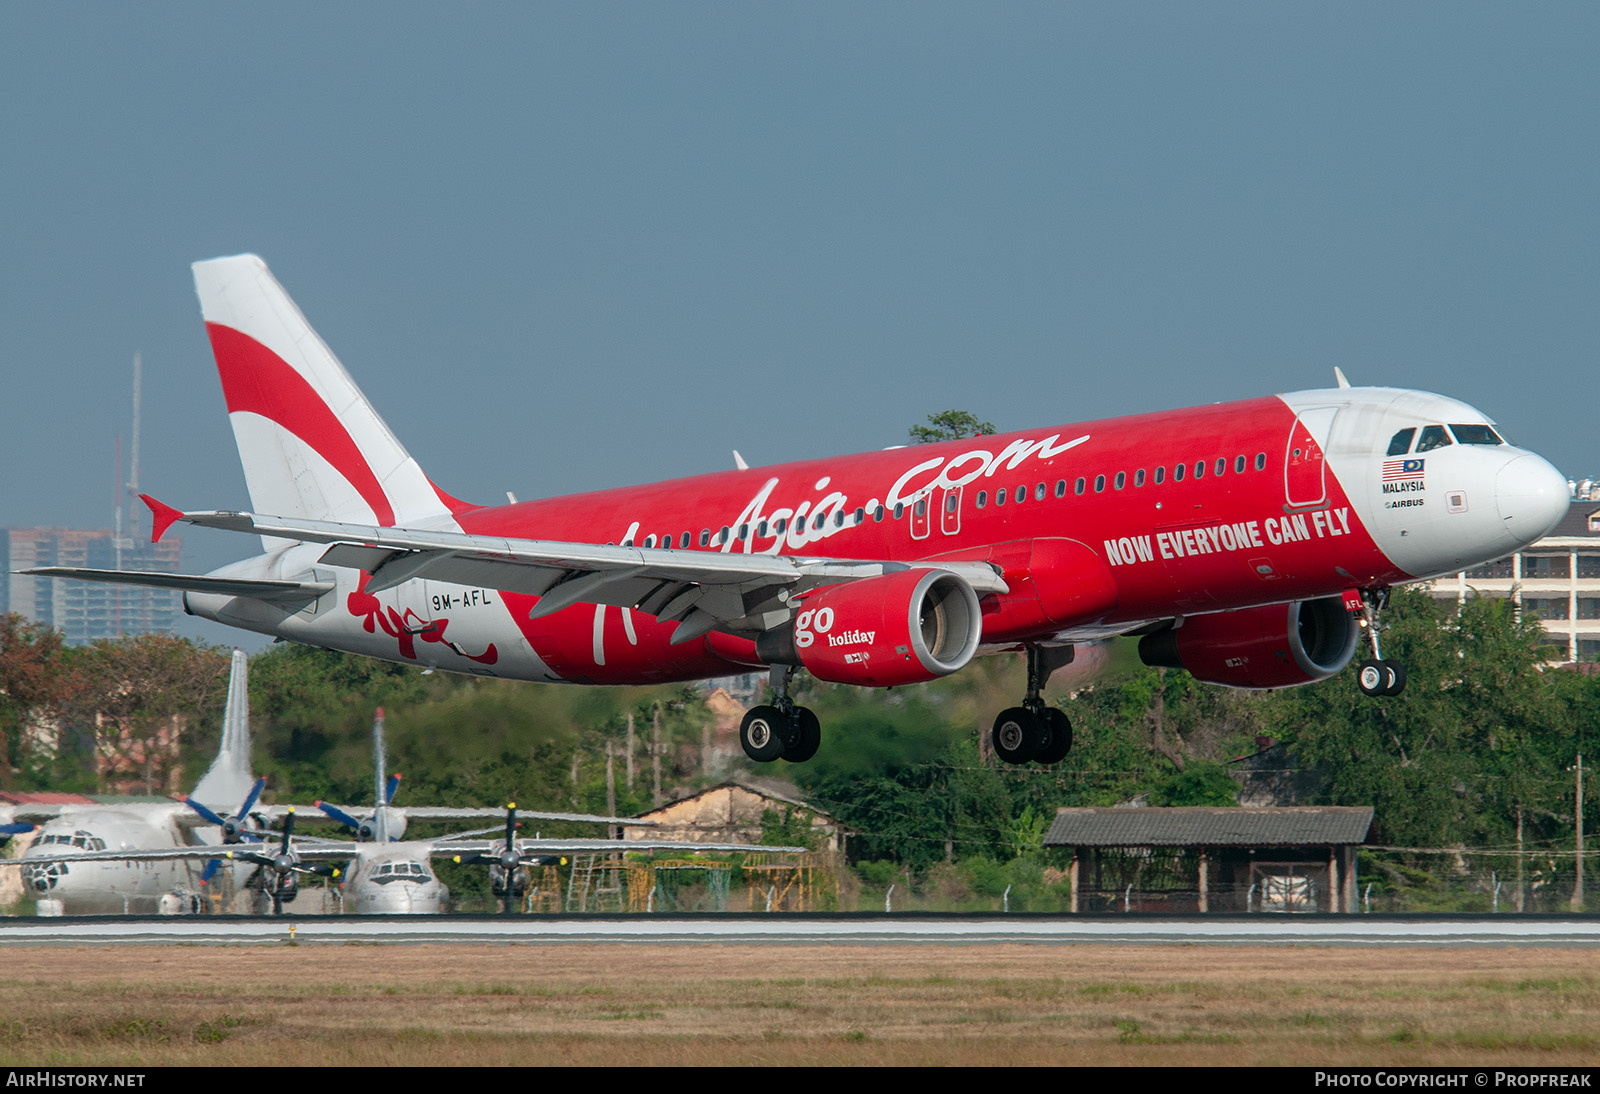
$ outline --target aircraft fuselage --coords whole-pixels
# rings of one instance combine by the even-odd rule
[[[475,535],[622,545],[678,551],[917,562],[955,560],[988,562],[1004,577],[1010,591],[982,598],[982,643],[987,650],[1095,639],[1164,618],[1324,597],[1442,575],[1513,552],[1546,533],[1566,509],[1565,479],[1540,457],[1512,445],[1476,439],[1390,456],[1391,441],[1405,429],[1488,425],[1482,413],[1446,397],[1398,389],[1338,388],[693,477],[648,485],[454,512],[454,528]],[[751,639],[722,633],[672,646],[674,625],[632,608],[581,603],[530,621],[537,596],[417,578],[372,596],[362,570],[323,565],[321,544],[298,544],[216,571],[227,576],[332,580],[335,589],[299,611],[248,598],[189,592],[190,613],[293,640],[449,671],[547,681],[633,685],[709,677],[763,666]]]

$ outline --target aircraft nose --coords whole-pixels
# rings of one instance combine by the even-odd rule
[[[1499,470],[1496,480],[1496,502],[1507,533],[1520,543],[1529,544],[1549,534],[1568,511],[1569,495],[1566,479],[1550,463],[1538,456],[1530,453],[1518,456]]]

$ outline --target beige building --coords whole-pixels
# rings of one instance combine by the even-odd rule
[[[818,851],[835,851],[839,849],[844,829],[834,818],[810,805],[775,791],[740,782],[730,781],[640,815],[639,820],[656,822],[652,827],[623,827],[626,840],[671,840],[757,844],[761,842],[763,817],[770,809],[781,818],[797,813],[808,818]]]
[[[1565,518],[1550,535],[1518,553],[1434,583],[1434,595],[1464,600],[1472,595],[1515,598],[1523,610],[1541,619],[1553,659],[1564,661],[1600,661],[1600,498],[1591,490],[1580,490]]]
[[[0,530],[0,613],[12,612],[61,631],[67,644],[80,645],[121,636],[174,632],[182,611],[182,594],[175,590],[133,587],[106,583],[38,578],[10,572],[33,567],[56,566],[175,573],[181,568],[181,537],[169,536],[156,545],[124,537],[120,542],[110,529],[90,530],[55,528],[13,528]]]

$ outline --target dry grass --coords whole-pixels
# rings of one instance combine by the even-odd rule
[[[1125,946],[395,946],[288,947],[7,948],[0,959],[0,1064],[188,1065],[753,1064],[1483,1064],[1590,1065],[1600,1054],[1600,951],[1540,949],[1371,949]]]

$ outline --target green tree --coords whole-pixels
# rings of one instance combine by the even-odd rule
[[[978,420],[970,411],[949,410],[928,415],[926,425],[914,425],[909,431],[910,438],[916,443],[930,443],[942,441],[963,439],[997,433],[993,423]]]
[[[1279,693],[1271,701],[1273,721],[1302,763],[1329,771],[1328,801],[1337,804],[1370,804],[1376,807],[1373,842],[1418,847],[1505,845],[1512,834],[1518,809],[1554,818],[1562,788],[1561,772],[1575,750],[1572,715],[1542,669],[1538,621],[1519,617],[1508,600],[1482,598],[1460,604],[1434,599],[1425,589],[1395,589],[1384,639],[1385,655],[1406,664],[1410,685],[1400,697],[1373,700],[1360,694],[1346,677]]]
[[[52,756],[32,748],[28,729],[35,720],[50,717],[58,708],[67,688],[66,653],[60,632],[13,613],[0,617],[0,761],[0,786],[10,786],[20,781],[32,784],[50,782]]]
[[[1193,806],[1236,806],[1239,785],[1222,764],[1206,761],[1191,761],[1182,771],[1174,772],[1153,789],[1148,799],[1150,805],[1160,807]]]
[[[148,794],[174,789],[184,755],[195,756],[191,741],[203,725],[214,733],[221,720],[230,658],[221,647],[199,645],[169,635],[151,634],[96,642],[67,652],[68,690],[59,705],[62,722],[94,742],[95,755],[108,783],[125,790],[137,788]]]

